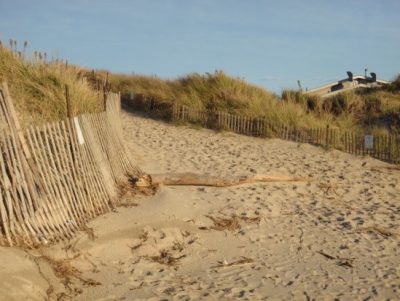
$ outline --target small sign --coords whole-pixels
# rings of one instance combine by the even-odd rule
[[[374,139],[373,135],[365,135],[364,140],[364,145],[366,149],[373,149],[374,143]]]
[[[85,143],[85,142],[82,131],[81,130],[81,129],[78,118],[76,117],[74,117],[74,122],[77,133],[78,143],[81,145]]]

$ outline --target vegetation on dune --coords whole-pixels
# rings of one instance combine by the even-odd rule
[[[400,75],[395,79],[392,84],[385,88],[369,89],[361,89],[337,94],[333,97],[325,98],[307,95],[297,91],[285,90],[280,97],[260,87],[252,85],[241,79],[230,77],[220,70],[214,73],[202,75],[194,73],[174,80],[164,80],[157,77],[138,75],[111,75],[111,81],[114,87],[126,95],[131,92],[142,100],[154,100],[182,104],[201,109],[213,109],[251,117],[265,117],[269,120],[299,127],[323,127],[327,125],[343,128],[378,133],[390,131],[396,133],[400,127],[399,121],[400,101]]]
[[[75,114],[98,111],[101,108],[99,100],[98,94],[82,76],[86,71],[76,66],[67,65],[61,61],[55,60],[48,62],[45,54],[35,52],[32,57],[28,57],[26,50],[27,43],[24,43],[24,47],[23,51],[18,51],[0,46],[0,81],[7,81],[12,98],[22,122],[25,126],[50,121],[59,120],[66,117],[65,85],[69,85],[69,92]]]
[[[282,93],[282,99],[287,102],[293,102],[299,104],[309,113],[319,118],[330,118],[342,127],[365,130],[376,133],[390,132],[396,134],[400,134],[400,75],[391,84],[386,87],[376,88],[363,88],[336,94],[330,97],[323,98],[313,95],[309,95],[296,91],[287,90]]]
[[[9,49],[0,45],[0,79],[8,82],[13,99],[25,125],[66,118],[65,84],[69,86],[70,94],[75,114],[99,111],[102,107],[102,96],[99,90],[107,78],[114,91],[120,91],[127,97],[132,94],[144,101],[156,100],[161,102],[182,104],[203,110],[218,110],[250,117],[264,117],[271,121],[298,127],[323,127],[328,124],[334,127],[378,133],[386,132],[399,133],[400,125],[400,74],[388,87],[371,89],[361,89],[340,93],[328,98],[306,95],[298,91],[285,90],[280,97],[261,87],[250,84],[242,79],[229,76],[222,71],[203,74],[194,73],[175,79],[162,79],[156,76],[109,74],[105,71],[91,71],[56,60],[47,63],[46,55],[35,52],[31,58],[26,55],[27,42],[21,51],[16,51],[16,42],[11,40]]]
[[[195,73],[191,74],[172,80],[140,75],[128,75],[114,74],[110,75],[110,79],[112,86],[126,95],[129,95],[131,91],[137,97],[147,100],[155,100],[186,105],[199,109],[210,110],[220,110],[225,112],[253,117],[265,117],[272,121],[283,122],[293,126],[323,126],[332,121],[331,119],[323,120],[309,113],[300,105],[294,102],[282,102],[279,97],[263,88],[250,84],[241,79],[228,76],[222,71],[217,71],[214,73],[207,73],[203,75]]]

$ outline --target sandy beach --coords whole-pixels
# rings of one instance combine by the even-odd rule
[[[124,133],[129,151],[140,167],[147,173],[192,172],[228,177],[232,176],[258,174],[312,176],[315,181],[290,183],[285,182],[248,184],[229,188],[182,186],[161,187],[154,195],[126,196],[121,207],[90,222],[87,229],[71,240],[34,250],[24,250],[16,248],[0,248],[0,300],[266,300],[400,300],[400,171],[390,165],[374,159],[354,156],[337,151],[275,139],[262,139],[184,126],[176,126],[124,112],[123,117]]]

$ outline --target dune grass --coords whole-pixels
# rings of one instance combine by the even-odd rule
[[[280,97],[263,88],[248,83],[242,79],[230,77],[220,70],[214,73],[202,75],[196,73],[175,79],[163,79],[153,76],[112,74],[110,78],[114,87],[127,95],[132,93],[143,100],[155,100],[186,105],[199,109],[213,109],[250,117],[265,117],[269,120],[297,127],[324,127],[328,124],[332,127],[344,128],[362,132],[383,133],[391,132],[398,133],[400,127],[398,115],[400,111],[400,75],[389,87],[374,89],[363,89],[341,93],[329,98],[306,95],[298,91],[285,90]]]
[[[325,126],[328,122],[332,122],[332,118],[322,119],[310,113],[301,105],[293,101],[287,102],[281,101],[280,97],[273,93],[261,87],[249,83],[239,78],[235,78],[227,75],[222,71],[217,71],[213,73],[200,74],[194,73],[175,79],[162,79],[154,76],[111,74],[110,79],[113,87],[129,97],[130,91],[143,99],[161,101],[186,105],[202,110],[219,110],[234,114],[242,115],[252,117],[265,117],[272,121],[282,122],[292,126],[310,126],[314,127],[321,126]]]
[[[7,80],[18,112],[24,125],[34,124],[66,118],[65,84],[69,86],[70,94],[75,114],[100,111],[102,107],[101,93],[95,89],[93,83],[104,83],[107,76],[114,91],[121,91],[123,95],[128,96],[132,93],[143,100],[154,100],[185,105],[204,110],[218,110],[250,117],[264,117],[271,121],[297,127],[323,127],[327,126],[378,133],[389,132],[399,133],[400,125],[400,74],[388,87],[375,89],[362,89],[341,93],[329,98],[305,95],[300,92],[287,90],[279,96],[263,88],[249,83],[242,79],[229,76],[222,71],[203,74],[194,73],[174,79],[162,79],[156,76],[109,74],[105,71],[92,72],[79,66],[67,65],[57,60],[46,62],[46,56],[36,52],[31,58],[26,55],[26,43],[22,51],[17,51],[14,43],[8,48],[0,46],[0,80]]]
[[[385,133],[400,134],[400,76],[398,76],[391,84],[385,87],[373,88],[362,88],[333,95],[333,96],[324,98],[313,95],[302,94],[301,92],[287,90],[282,93],[282,99],[286,102],[295,103],[301,106],[308,112],[319,118],[327,118],[344,128],[351,128],[374,133]]]
[[[59,61],[46,62],[44,56],[37,56],[29,57],[23,52],[19,52],[0,46],[0,81],[7,81],[17,112],[24,126],[51,121],[59,120],[66,117],[65,85],[69,85],[69,92],[74,112],[77,114],[97,111],[101,108],[98,94],[85,79],[82,75],[86,71],[76,66],[67,65]]]

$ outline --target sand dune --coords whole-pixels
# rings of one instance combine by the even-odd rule
[[[321,148],[274,139],[260,139],[187,127],[177,127],[127,113],[123,114],[124,132],[130,150],[143,170],[149,173],[180,172],[195,172],[223,176],[270,173],[301,176],[312,176],[316,179],[310,183],[259,183],[226,188],[204,187],[163,187],[153,196],[138,196],[127,198],[124,206],[89,223],[88,228],[71,241],[29,252],[13,248],[0,248],[0,295],[2,300],[42,300],[46,298],[65,300],[240,300],[381,300],[400,298],[400,231],[399,227],[400,205],[400,171],[386,168],[387,164],[368,158],[356,157],[336,151],[326,151]]]

